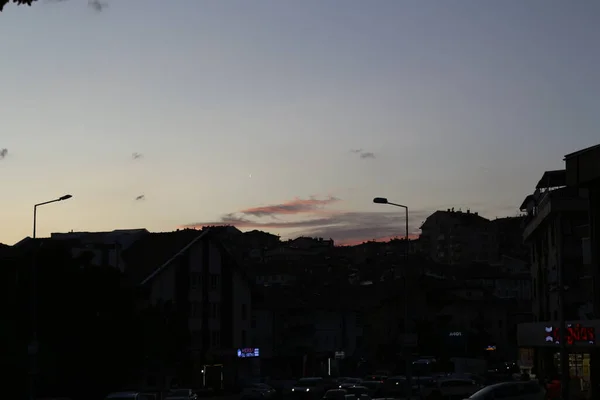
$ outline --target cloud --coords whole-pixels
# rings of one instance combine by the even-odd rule
[[[132,154],[132,159],[138,159],[143,158],[143,154],[135,152],[133,153]]]
[[[361,243],[368,240],[388,240],[395,237],[405,237],[405,226],[404,213],[396,211],[374,212],[348,212],[323,209],[323,206],[339,201],[337,198],[331,197],[326,199],[297,199],[277,205],[245,209],[239,212],[225,214],[219,220],[213,221],[196,222],[185,225],[181,228],[201,228],[205,226],[214,226],[233,225],[240,229],[255,229],[271,231],[285,230],[290,232],[290,236],[304,236],[332,238],[339,244]],[[409,226],[409,235],[413,237],[419,233],[418,229],[421,223],[432,211],[426,210],[421,211],[411,211]],[[305,214],[307,218],[299,220],[283,220],[272,218],[264,218],[276,215],[298,215]]]
[[[285,215],[315,212],[325,206],[339,201],[339,199],[331,196],[324,199],[309,198],[311,199],[301,199],[299,198],[279,204],[250,208],[239,211],[241,214],[254,216],[255,217],[260,217],[280,215]]]
[[[145,195],[142,194],[142,195],[137,196],[135,199],[136,201],[140,201],[145,200]]]
[[[2,148],[1,150],[0,148],[0,160],[4,159],[8,154],[8,150],[6,148]]]
[[[108,7],[108,4],[100,1],[101,0],[89,0],[88,2],[88,6],[90,6],[95,11],[100,12],[104,10],[104,9]]]
[[[359,155],[361,159],[372,159],[376,158],[376,156],[373,152],[369,152],[365,151],[362,149],[353,149],[349,151],[353,153]]]

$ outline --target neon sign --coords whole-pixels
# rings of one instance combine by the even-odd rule
[[[585,327],[579,324],[566,324],[565,340],[568,345],[572,345],[578,343],[595,344],[595,327]],[[551,342],[556,344],[560,344],[560,328],[558,327],[550,326],[545,328],[546,337],[545,342]]]
[[[251,358],[258,357],[260,356],[260,352],[259,348],[241,348],[237,350],[237,357],[240,358]]]

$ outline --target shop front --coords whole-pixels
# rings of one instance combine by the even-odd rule
[[[518,343],[520,350],[520,358],[519,363],[521,370],[543,377],[548,378],[558,374],[561,370],[560,359],[560,325],[556,322],[538,322],[518,324],[517,335]],[[565,340],[569,355],[570,391],[575,395],[581,395],[585,398],[591,398],[592,386],[599,383],[595,376],[600,372],[598,366],[596,371],[592,371],[592,360],[597,359],[599,353],[600,345],[596,340],[596,332],[600,331],[600,320],[584,320],[582,321],[570,321],[566,323]]]

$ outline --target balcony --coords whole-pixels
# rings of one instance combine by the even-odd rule
[[[566,170],[566,183],[570,186],[591,187],[600,185],[600,164],[598,161],[600,158],[600,145],[596,145],[565,156]]]
[[[537,206],[533,214],[526,218],[523,233],[523,238],[526,242],[531,236],[543,223],[552,213],[570,211],[587,211],[588,207],[588,203],[587,198],[580,196],[580,191],[576,188],[562,188],[554,190],[549,190],[541,193]]]

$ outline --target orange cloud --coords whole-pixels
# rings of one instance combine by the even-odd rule
[[[371,239],[352,239],[335,241],[337,245],[346,246],[352,246],[359,245],[366,242],[370,241],[379,242],[388,242],[395,239],[404,239],[405,235],[391,235],[393,236],[388,236]],[[409,234],[409,239],[412,240],[418,239],[419,235],[415,234]]]
[[[394,210],[382,211],[352,212],[324,209],[327,205],[340,201],[337,197],[330,196],[324,199],[311,198],[307,199],[298,198],[279,204],[248,208],[238,212],[225,214],[218,220],[186,224],[181,228],[201,228],[207,226],[234,226],[240,229],[254,229],[270,231],[280,235],[282,230],[290,232],[290,236],[297,235],[332,238],[339,244],[357,244],[371,240],[386,241],[392,238],[399,238],[404,237],[404,214]],[[422,210],[411,212],[411,222],[421,221],[430,212]],[[273,217],[280,215],[299,215],[305,215],[309,218],[298,220],[284,220]],[[411,224],[409,232],[411,237],[415,237],[419,227]]]
[[[307,199],[296,198],[290,201],[279,204],[250,208],[239,211],[240,213],[257,217],[271,216],[276,215],[287,215],[305,213],[312,213],[318,211],[321,207],[340,201],[337,197],[330,196],[325,199],[317,199],[313,198]]]

